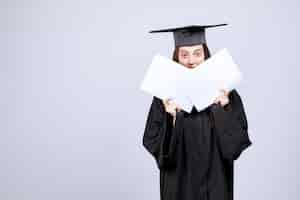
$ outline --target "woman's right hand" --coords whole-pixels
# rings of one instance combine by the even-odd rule
[[[179,105],[178,105],[173,101],[170,99],[165,99],[167,100],[163,100],[163,102],[166,112],[170,113],[173,117],[173,125],[175,124],[176,114],[176,112],[182,110]]]
[[[169,99],[164,99],[166,100],[163,100],[164,107],[166,112],[170,113],[174,118],[176,115],[176,110],[177,106],[175,102],[173,100]]]

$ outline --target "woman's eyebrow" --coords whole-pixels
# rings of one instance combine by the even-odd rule
[[[194,51],[194,52],[199,51],[202,49],[197,49],[195,50]]]

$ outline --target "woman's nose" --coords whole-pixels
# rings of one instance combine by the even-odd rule
[[[192,65],[195,63],[193,58],[191,56],[188,61],[189,64]]]

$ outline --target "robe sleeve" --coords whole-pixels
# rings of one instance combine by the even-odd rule
[[[149,110],[144,131],[143,140],[143,145],[150,154],[155,158],[157,166],[160,170],[163,169],[168,169],[174,167],[176,164],[176,148],[178,141],[177,133],[180,131],[180,127],[177,125],[181,123],[183,117],[181,112],[177,112],[176,117],[175,125],[173,128],[173,118],[170,114],[165,111],[163,103],[159,98],[153,96],[152,102]]]
[[[211,111],[213,116],[214,125],[214,129],[217,135],[219,147],[223,158],[232,161],[237,160],[240,156],[242,152],[252,144],[249,138],[248,131],[248,126],[247,119],[242,101],[240,96],[235,89],[230,92],[229,97],[229,103],[223,107],[219,104],[213,104]]]

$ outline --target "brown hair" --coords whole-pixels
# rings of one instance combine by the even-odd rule
[[[211,58],[211,55],[208,47],[206,43],[201,44],[203,45],[204,53],[204,58],[205,60],[209,58],[210,56]],[[175,47],[174,51],[173,52],[173,59],[175,62],[179,62],[178,59],[179,47]]]

